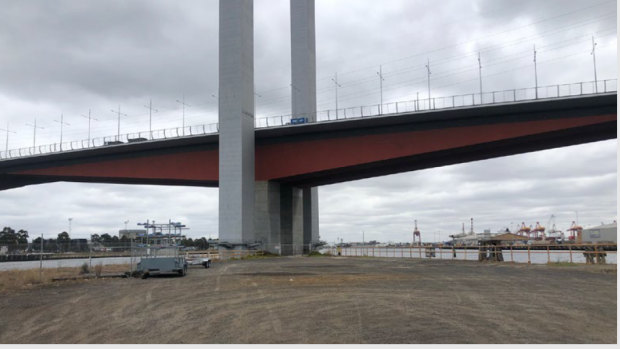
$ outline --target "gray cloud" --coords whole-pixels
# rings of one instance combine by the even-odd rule
[[[181,126],[181,108],[175,101],[186,95],[188,124],[216,123],[217,117],[218,55],[218,1],[24,1],[4,1],[0,16],[0,80],[1,128],[8,121],[17,134],[11,136],[11,148],[32,145],[32,130],[24,125],[36,118],[44,128],[37,135],[37,144],[57,142],[60,127],[54,121],[62,112],[71,125],[64,130],[66,139],[85,139],[87,121],[80,116],[90,109],[99,120],[93,124],[93,136],[115,135],[117,123],[110,110],[120,105],[124,113],[121,132],[146,131],[149,112],[143,107],[151,97],[159,112],[154,115],[154,128]],[[477,51],[482,51],[484,91],[533,86],[532,45],[537,44],[540,85],[593,80],[590,36],[596,35],[599,79],[617,77],[616,3],[612,1],[558,0],[541,2],[536,0],[425,1],[398,0],[370,1],[348,0],[316,2],[318,109],[334,108],[334,87],[331,77],[337,71],[341,85],[339,107],[376,104],[379,100],[378,68],[384,66],[384,101],[397,101],[426,96],[426,60],[431,59],[432,96],[478,92]],[[496,229],[525,220],[529,225],[555,214],[558,224],[568,225],[578,211],[585,225],[616,219],[617,141],[609,141],[321,187],[321,235],[330,242],[337,237],[358,240],[363,229],[368,239],[408,241],[415,217],[429,240],[438,229],[444,238],[473,216],[480,228]],[[124,221],[182,219],[192,227],[191,236],[217,233],[217,189],[56,183],[0,192],[0,223],[46,234],[66,229],[68,217],[73,217],[75,234],[117,231]],[[290,39],[289,6],[286,0],[256,0],[255,5],[255,78],[258,116],[290,114]]]

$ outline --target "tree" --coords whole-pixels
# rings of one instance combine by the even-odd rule
[[[99,243],[101,242],[101,238],[99,234],[91,234],[91,242],[95,242]]]
[[[195,246],[200,250],[205,250],[209,248],[209,245],[205,237],[202,237],[202,238],[194,240],[194,246]]]
[[[28,235],[29,237],[28,231],[24,230],[25,229],[20,229],[17,233],[18,244],[19,243],[27,244],[28,242]]]
[[[101,242],[105,243],[113,241],[112,240],[112,238],[109,234],[105,233],[106,234],[102,234],[100,238],[101,238]]]
[[[4,227],[2,231],[0,231],[0,244],[17,244],[18,242],[18,237],[16,233],[15,234],[15,230],[9,227]]]
[[[69,250],[69,246],[71,239],[68,233],[64,231],[60,233],[59,233],[57,237],[57,246],[59,251],[62,252],[66,252]]]
[[[59,233],[57,237],[58,244],[59,243],[64,243],[72,241],[68,233],[64,231],[60,233]]]

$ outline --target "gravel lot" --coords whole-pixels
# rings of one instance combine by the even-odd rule
[[[0,343],[613,343],[617,343],[616,266],[574,266],[483,264],[477,262],[335,257],[281,257],[214,263],[210,269],[191,268],[186,277],[164,277],[143,279],[114,279],[58,283],[54,286],[8,294],[0,297]]]

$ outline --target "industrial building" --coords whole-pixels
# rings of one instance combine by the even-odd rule
[[[125,238],[128,239],[133,240],[137,239],[138,236],[142,236],[146,233],[146,229],[121,229],[123,230],[119,230],[119,238],[121,239]]]
[[[617,243],[617,224],[615,220],[612,224],[604,224],[597,226],[589,228],[583,230],[581,242],[584,243]]]

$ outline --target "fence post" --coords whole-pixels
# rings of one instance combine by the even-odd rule
[[[550,262],[550,249],[548,244],[547,246],[547,250],[548,260],[548,265]]]
[[[421,251],[422,247],[421,242],[418,246],[419,252],[419,256],[420,260],[422,258],[422,254]]]
[[[43,234],[41,234],[41,241],[40,258],[40,276],[39,274],[40,278],[40,282],[42,282],[42,266],[43,248]]]
[[[410,244],[410,259],[412,259],[412,247]]]
[[[569,251],[570,263],[573,263],[572,252],[572,248],[570,244],[569,247]]]
[[[404,256],[404,252],[402,248],[401,249],[401,258],[405,257]]]
[[[528,253],[528,264],[531,264],[531,258],[530,251],[530,247],[528,244],[528,251],[527,249]]]
[[[510,248],[511,262],[514,262],[513,251],[513,247],[511,244]]]
[[[464,260],[467,260],[467,246],[464,246]]]

